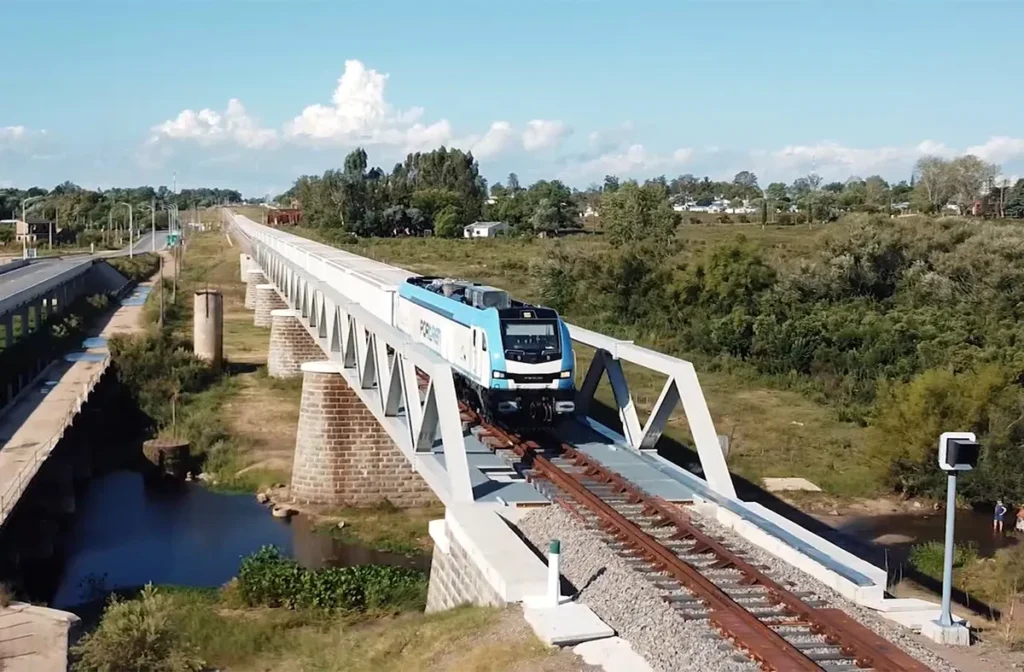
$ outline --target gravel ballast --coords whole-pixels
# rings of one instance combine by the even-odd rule
[[[744,672],[757,669],[750,663],[733,660],[735,649],[720,650],[716,631],[705,622],[687,621],[680,617],[661,596],[661,592],[603,543],[598,535],[580,524],[558,506],[550,506],[532,513],[519,522],[519,529],[536,548],[545,548],[551,539],[559,539],[561,543],[562,573],[580,592],[577,599],[587,605],[622,637],[656,669],[665,672]]]
[[[562,573],[580,592],[577,599],[589,606],[635,648],[654,668],[668,672],[695,670],[710,672],[758,669],[751,662],[736,659],[743,655],[738,649],[724,646],[718,631],[705,621],[685,621],[661,596],[665,593],[607,546],[598,532],[589,528],[558,506],[550,506],[529,514],[519,522],[520,531],[536,548],[545,548],[552,538],[562,541]],[[692,507],[686,507],[694,522],[711,536],[723,540],[753,564],[767,567],[766,571],[772,578],[793,590],[812,592],[831,607],[839,608],[938,672],[958,672],[956,668],[917,642],[914,633],[894,623],[889,623],[869,610],[850,602],[820,582],[730,531],[712,519],[700,516]]]

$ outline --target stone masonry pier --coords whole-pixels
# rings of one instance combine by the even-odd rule
[[[400,507],[424,506],[437,500],[434,494],[393,443],[376,419],[342,377],[336,364],[328,361],[302,363],[303,384],[290,494],[298,502],[334,506],[363,506],[388,501]]]
[[[254,309],[254,326],[269,328],[272,326],[272,318],[271,313],[273,310],[282,309],[286,307],[285,303],[278,294],[273,284],[260,284],[256,286],[256,293]]]
[[[292,309],[277,309],[271,311],[271,325],[270,344],[267,363],[268,375],[274,378],[291,378],[301,374],[300,366],[307,362],[322,360],[323,352],[306,330],[297,317],[298,313]]]
[[[249,268],[244,275],[244,280],[246,283],[246,289],[244,301],[244,307],[250,309],[255,309],[256,305],[257,287],[259,285],[267,283],[267,279],[263,271],[256,268]]]

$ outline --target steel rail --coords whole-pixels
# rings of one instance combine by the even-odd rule
[[[657,570],[666,572],[688,589],[708,607],[708,619],[718,630],[764,669],[780,672],[822,669],[819,665],[688,563],[594,493],[575,475],[563,469],[540,454],[541,444],[482,421],[471,409],[463,410],[469,420],[479,422],[484,434],[507,444],[539,477],[549,481],[564,492],[554,500],[581,522],[588,523],[576,503],[597,517],[603,530],[630,546],[633,557],[642,557]],[[857,666],[885,672],[927,672],[931,669],[838,609],[812,607],[721,543],[695,526],[686,514],[662,499],[649,496],[627,480],[564,442],[553,440],[551,445],[583,471],[584,476],[612,485],[629,503],[643,505],[643,515],[657,519],[657,527],[673,526],[676,531],[670,539],[693,541],[694,545],[688,552],[695,554],[711,553],[716,559],[714,569],[734,569],[742,574],[741,585],[760,586],[772,604],[783,607],[789,619],[776,625],[803,627],[824,639],[823,645],[837,648]]]

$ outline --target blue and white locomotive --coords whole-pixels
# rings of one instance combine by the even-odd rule
[[[399,286],[395,317],[398,328],[438,353],[454,367],[460,397],[488,417],[504,417],[513,422],[532,424],[550,424],[559,416],[573,412],[575,407],[574,372],[575,358],[568,330],[556,311],[515,301],[503,290],[466,281],[432,277],[411,277]]]

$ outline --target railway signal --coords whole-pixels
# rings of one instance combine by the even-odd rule
[[[952,570],[953,566],[956,499],[955,500],[957,472],[971,470],[976,466],[979,456],[979,447],[974,432],[945,432],[940,436],[938,448],[938,465],[947,475],[947,494],[942,603],[939,621],[926,623],[921,633],[938,642],[956,645],[970,645],[970,630],[962,623],[955,622],[951,613]]]

